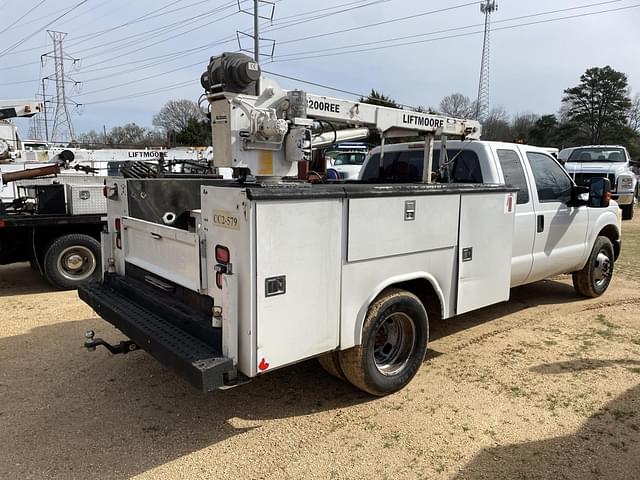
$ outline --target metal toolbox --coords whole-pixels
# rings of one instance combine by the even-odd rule
[[[93,214],[106,214],[107,210],[107,206],[106,199],[103,194],[103,185],[82,185],[66,184],[66,199],[68,207],[68,213],[72,215]]]

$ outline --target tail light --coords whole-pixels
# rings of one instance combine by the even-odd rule
[[[226,264],[230,263],[230,253],[228,248],[224,246],[218,245],[216,245],[215,250],[215,254],[216,262],[222,264]]]
[[[220,289],[222,289],[223,274],[227,273],[231,273],[230,252],[228,248],[224,246],[220,245],[216,245],[215,250],[215,258],[217,263],[216,268],[216,286]]]

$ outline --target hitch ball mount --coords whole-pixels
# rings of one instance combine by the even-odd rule
[[[92,330],[85,331],[85,338],[84,347],[89,351],[95,351],[97,346],[103,346],[113,354],[126,354],[130,352],[138,350],[139,348],[137,344],[130,340],[124,341],[120,341],[118,345],[113,345],[100,338],[94,338],[96,333]]]

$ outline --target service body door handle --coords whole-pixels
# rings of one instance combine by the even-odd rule
[[[544,215],[538,215],[537,218],[537,233],[542,233],[544,230]]]

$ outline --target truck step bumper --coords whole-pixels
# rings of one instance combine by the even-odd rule
[[[141,348],[150,354],[166,367],[174,369],[197,388],[205,392],[225,387],[226,380],[235,376],[235,369],[231,360],[223,356],[217,349],[178,327],[166,319],[147,309],[105,284],[93,283],[79,288],[79,297],[89,305],[104,319],[120,330]]]

